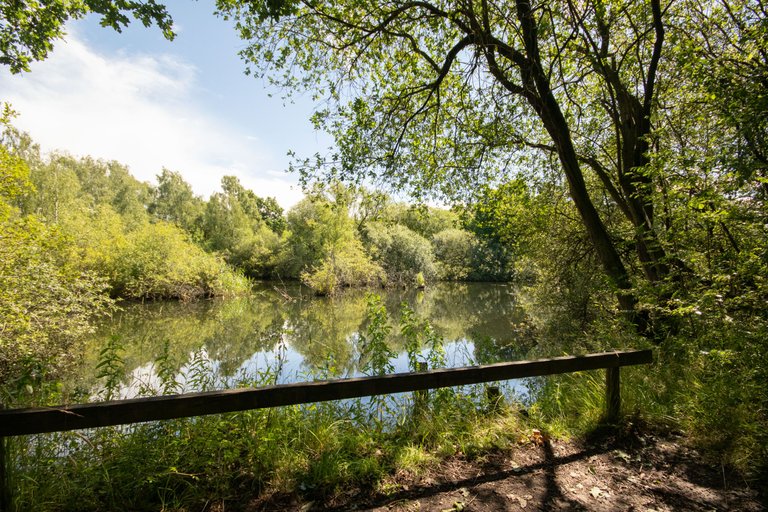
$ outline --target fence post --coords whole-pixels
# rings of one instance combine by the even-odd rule
[[[606,420],[609,422],[614,422],[619,419],[621,405],[620,386],[620,367],[610,367],[606,369]]]
[[[10,486],[9,482],[8,471],[10,459],[8,448],[9,437],[0,436],[0,512],[10,512],[11,502]],[[0,410],[5,409],[4,405],[0,402]]]
[[[414,392],[414,409],[421,414],[424,410],[428,402],[428,390],[424,389],[425,390],[419,390]],[[418,372],[426,372],[428,369],[428,364],[425,362],[417,362],[417,368]]]
[[[494,385],[492,386],[487,386],[485,390],[486,394],[486,398],[491,412],[498,412],[500,411],[503,400],[499,386]]]
[[[11,499],[7,468],[8,460],[7,445],[8,441],[8,437],[0,437],[0,512],[10,512]]]

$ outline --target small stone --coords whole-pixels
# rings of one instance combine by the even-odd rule
[[[590,490],[590,494],[596,499],[605,495],[606,493],[597,487],[594,487]]]

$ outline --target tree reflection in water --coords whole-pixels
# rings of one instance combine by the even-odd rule
[[[312,296],[306,289],[294,284],[260,283],[251,297],[190,303],[164,302],[124,305],[123,310],[103,322],[91,341],[79,380],[68,383],[68,387],[93,390],[98,387],[94,370],[100,348],[111,335],[117,335],[121,341],[126,370],[125,384],[135,378],[154,380],[154,362],[163,355],[164,345],[168,340],[167,361],[182,373],[195,353],[205,352],[216,381],[226,385],[243,376],[250,376],[266,368],[282,367],[277,382],[286,382],[359,375],[359,333],[366,330],[366,291],[348,290],[334,298]],[[470,283],[438,283],[423,290],[377,290],[384,300],[393,328],[389,343],[399,355],[395,362],[396,371],[407,371],[404,342],[398,331],[400,304],[406,302],[420,319],[429,321],[437,333],[444,339],[449,367],[524,358],[533,341],[533,336],[525,321],[512,287],[505,284]]]

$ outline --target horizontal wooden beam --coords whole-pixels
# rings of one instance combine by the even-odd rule
[[[278,385],[259,388],[250,388],[161,396],[94,403],[38,408],[0,410],[0,436],[13,436],[117,425],[300,404],[396,393],[581,371],[652,363],[652,350],[636,351],[612,352],[529,361],[507,362],[480,366],[434,370],[423,372]]]

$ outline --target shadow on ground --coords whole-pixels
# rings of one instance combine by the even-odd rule
[[[510,450],[490,453],[473,460],[457,457],[446,460],[425,474],[417,475],[405,473],[395,475],[385,488],[396,491],[384,493],[368,489],[359,489],[342,493],[303,497],[284,496],[252,501],[246,510],[317,510],[342,511],[360,510],[504,511],[564,510],[615,511],[696,511],[729,510],[758,511],[767,509],[756,492],[743,481],[722,473],[722,469],[706,465],[696,453],[677,444],[674,439],[664,439],[648,435],[629,443],[611,438],[585,445],[549,440],[542,436],[537,443],[521,444]]]

